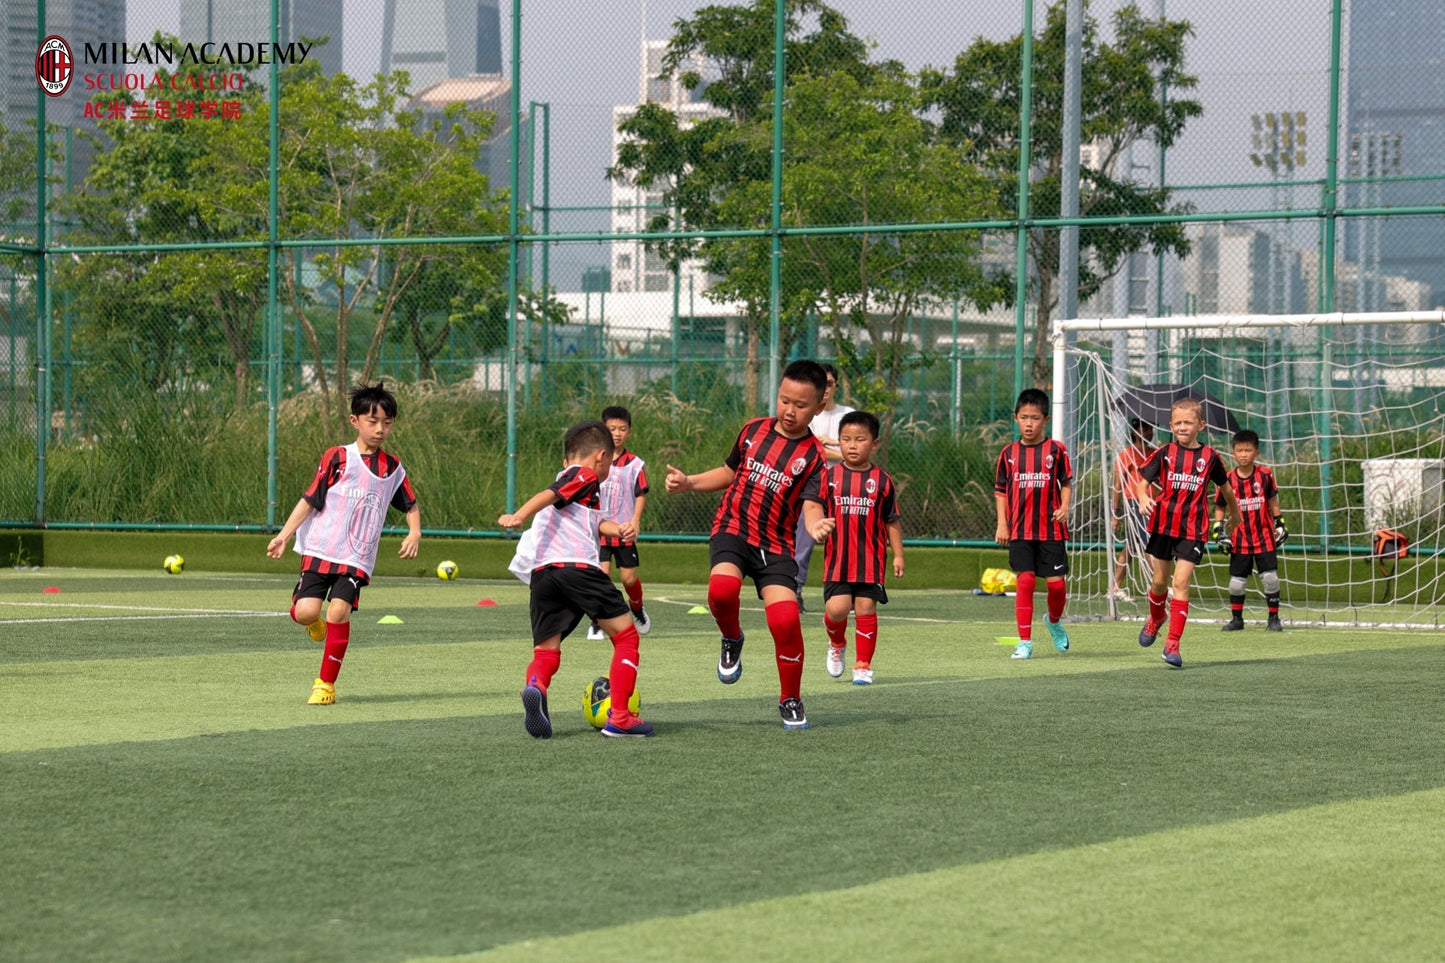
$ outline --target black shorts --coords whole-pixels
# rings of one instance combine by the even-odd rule
[[[1015,573],[1034,572],[1038,577],[1050,578],[1061,577],[1068,574],[1068,565],[1065,542],[1060,541],[1015,539],[1008,543],[1010,569]]]
[[[849,596],[853,598],[865,598],[872,599],[881,604],[887,604],[888,600],[885,586],[881,583],[841,582],[823,581],[823,592],[825,601],[835,596]]]
[[[365,583],[363,579],[353,574],[335,573],[325,574],[314,572],[303,572],[293,592],[293,602],[306,598],[341,600],[348,602],[354,612],[358,609],[361,590]]]
[[[731,564],[740,569],[744,578],[751,578],[754,582],[758,597],[762,599],[762,589],[769,585],[781,585],[797,591],[797,564],[791,554],[769,552],[748,543],[739,536],[723,533],[712,535],[709,543],[710,553],[710,568],[724,563]]]
[[[1150,533],[1145,552],[1152,557],[1168,561],[1185,561],[1197,564],[1202,560],[1206,543],[1202,540],[1182,538],[1159,533]]]
[[[1244,578],[1250,575],[1252,570],[1262,574],[1278,570],[1277,556],[1274,551],[1259,553],[1235,553],[1231,555],[1229,564],[1230,576],[1240,578]]]
[[[632,544],[610,545],[603,544],[599,546],[599,560],[601,564],[607,564],[615,560],[620,568],[634,569],[639,567],[639,557],[636,543]]]
[[[630,610],[622,595],[608,576],[593,566],[561,566],[547,566],[532,571],[530,586],[530,612],[534,645],[559,634],[563,639],[574,630],[585,616],[596,621],[626,615]]]

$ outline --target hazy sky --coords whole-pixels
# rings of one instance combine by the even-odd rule
[[[1171,184],[1229,181],[1268,183],[1263,172],[1247,160],[1250,114],[1284,110],[1308,112],[1308,143],[1303,179],[1323,177],[1331,7],[1329,0],[1163,0],[1167,17],[1190,20],[1196,32],[1187,49],[1187,66],[1201,79],[1196,95],[1204,104],[1205,115],[1191,123],[1167,161]],[[637,101],[640,41],[645,21],[650,39],[667,39],[672,23],[703,5],[702,0],[594,1],[558,5],[527,0],[522,9],[522,100],[551,103],[552,199],[554,206],[604,204],[610,199],[602,171],[609,162],[611,107]],[[837,0],[832,5],[846,14],[855,33],[875,41],[878,56],[899,59],[910,67],[947,64],[978,35],[1000,40],[1020,32],[1024,8],[1012,0]],[[368,76],[379,69],[382,0],[345,0],[343,64],[355,76]],[[147,39],[155,29],[178,30],[180,0],[129,0],[127,34],[131,42]],[[554,215],[553,230],[595,230],[606,224],[599,215]],[[1232,208],[1268,208],[1271,195],[1264,189],[1228,199]],[[1090,10],[1102,23],[1122,4],[1117,0],[1095,0]],[[501,0],[504,49],[509,47],[511,31],[510,1]],[[1226,198],[1218,193],[1193,198],[1200,208],[1221,205]],[[1158,9],[1158,0],[1141,0],[1146,14]],[[1041,25],[1045,4],[1036,4],[1035,18]],[[598,248],[596,261],[607,260]]]

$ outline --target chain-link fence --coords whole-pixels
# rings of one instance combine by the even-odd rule
[[[1074,26],[1067,2],[959,6],[938,0],[625,4],[606,1],[559,10],[513,0],[344,6],[337,0],[129,0],[49,0],[0,14],[0,428],[10,453],[0,468],[0,518],[9,524],[273,527],[328,446],[349,440],[344,393],[356,381],[386,379],[403,403],[394,445],[417,484],[429,531],[476,531],[553,477],[565,424],[621,402],[636,414],[634,448],[652,463],[719,464],[742,418],[768,410],[781,367],[799,356],[834,361],[842,371],[840,401],[881,413],[910,538],[987,541],[993,529],[992,467],[1021,385],[1050,385],[1049,321],[1057,317],[1419,309],[1445,300],[1445,84],[1436,68],[1443,23],[1426,2],[1298,0],[1262,5],[1096,0]],[[652,533],[705,534],[707,501],[654,499]],[[1140,376],[1172,369],[1164,345],[1144,336],[1122,342]]]

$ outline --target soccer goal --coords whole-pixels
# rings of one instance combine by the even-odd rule
[[[1445,311],[1269,316],[1205,316],[1066,320],[1054,322],[1053,434],[1070,448],[1075,477],[1071,538],[1070,613],[1105,618],[1143,617],[1149,569],[1139,528],[1115,508],[1116,467],[1131,438],[1131,418],[1153,427],[1153,445],[1168,441],[1168,408],[1173,398],[1187,394],[1205,402],[1206,443],[1220,451],[1231,469],[1231,435],[1236,425],[1260,435],[1260,462],[1273,468],[1290,537],[1279,555],[1283,620],[1288,623],[1439,627],[1445,591],[1440,552],[1445,543],[1442,477],[1445,473]],[[1196,617],[1223,617],[1227,610],[1228,556],[1212,549],[1196,571],[1191,608]],[[1264,620],[1264,604],[1257,575],[1249,576],[1245,621]],[[1116,567],[1128,544],[1122,580],[1115,583]]]

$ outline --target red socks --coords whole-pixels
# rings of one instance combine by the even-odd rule
[[[730,639],[739,639],[742,635],[739,620],[740,594],[743,580],[736,577],[714,573],[709,579],[708,586],[708,606],[722,635]],[[796,606],[794,606],[794,621],[797,617]]]
[[[1165,621],[1167,615],[1166,608],[1167,595],[1163,594],[1156,596],[1151,588],[1148,594],[1149,614],[1148,618],[1149,624],[1157,627]]]
[[[1047,601],[1049,620],[1056,623],[1060,621],[1065,609],[1067,594],[1066,582],[1062,579],[1046,581]]]
[[[629,600],[631,609],[635,612],[640,611],[643,607],[643,587],[639,579],[629,585],[624,583],[623,587]]]
[[[829,641],[830,646],[837,648],[846,648],[846,636],[847,622],[846,618],[841,622],[834,622],[824,613],[824,625]]]
[[[1170,608],[1170,624],[1167,644],[1176,648],[1184,630],[1188,615],[1189,601],[1176,598],[1171,601]]]
[[[561,653],[559,649],[553,649],[533,648],[533,657],[527,668],[525,685],[538,687],[545,693],[549,686],[552,678],[560,666]]]
[[[804,640],[796,601],[785,601],[768,605],[765,611],[767,623],[774,640],[780,683],[780,702],[790,698],[800,698],[801,679],[803,670]]]
[[[865,614],[858,614],[855,618],[855,658],[857,663],[866,666],[870,666],[875,651],[877,638],[877,612]]]
[[[1033,615],[1033,597],[1036,585],[1036,574],[1031,572],[1025,572],[1017,574],[1017,588],[1015,600],[1016,619],[1020,641],[1031,641],[1031,630]]]
[[[350,622],[326,622],[327,634],[319,676],[324,682],[335,683],[339,673],[349,642]]]
[[[635,689],[640,659],[639,650],[639,635],[634,625],[628,627],[612,637],[613,654],[609,670],[609,680],[612,706],[608,718],[624,722],[629,714],[628,705]]]

